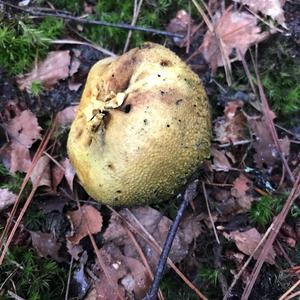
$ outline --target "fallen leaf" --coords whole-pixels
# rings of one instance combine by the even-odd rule
[[[224,116],[217,119],[215,123],[214,128],[216,139],[221,144],[238,142],[245,139],[247,134],[247,120],[243,113],[239,109],[243,106],[243,101],[231,101],[226,104],[224,111]]]
[[[15,203],[16,199],[17,199],[17,195],[16,195],[8,190],[9,189],[0,189],[0,211],[4,210],[5,209],[9,206]]]
[[[213,72],[218,68],[216,67],[225,65],[225,61],[241,60],[240,54],[244,56],[248,48],[254,44],[262,40],[265,36],[257,25],[257,20],[255,16],[245,12],[232,11],[231,7],[225,11],[223,15],[216,13],[213,17],[213,31],[208,30],[205,35],[199,50],[203,55],[207,62],[209,62]]]
[[[277,21],[282,26],[286,27],[283,6],[285,4],[286,0],[259,0],[261,1],[253,0],[235,0],[233,1],[238,2],[248,6],[252,11],[256,12],[260,12],[265,15],[269,16],[273,19]]]
[[[276,146],[275,146],[270,129],[265,118],[257,119],[259,118],[248,118],[248,122],[250,126],[256,137],[255,142],[252,144],[256,152],[254,156],[254,160],[256,164],[256,166],[260,168],[265,167],[269,167],[274,166],[275,163],[281,158]],[[288,157],[290,149],[290,142],[287,137],[283,139],[279,139],[279,143],[284,156]]]
[[[90,205],[83,205],[80,210],[72,211],[68,212],[68,216],[73,226],[74,230],[74,234],[67,239],[73,244],[78,244],[82,238],[86,237],[89,233],[95,234],[101,231],[102,225],[102,217],[99,211]]]
[[[44,155],[42,156],[41,156],[33,170],[30,177],[33,187],[37,188],[37,187],[41,186],[45,186],[49,188],[51,188],[51,184],[50,165],[50,159],[48,156]]]
[[[41,128],[38,123],[36,116],[29,110],[23,110],[20,115],[10,120],[5,126],[5,128],[10,138],[13,143],[18,143],[26,148],[30,148],[35,141],[41,138],[40,134]]]
[[[77,245],[72,244],[69,240],[67,240],[66,245],[68,253],[77,261],[80,259],[79,254],[81,254],[83,252],[83,248],[82,246],[77,244]]]
[[[50,89],[60,80],[66,79],[69,75],[69,69],[71,61],[71,58],[69,50],[65,50],[63,51],[55,51],[49,52],[45,60],[38,64],[38,66],[33,69],[29,74],[24,77],[17,80],[20,90],[29,90],[31,86],[32,82],[37,80],[41,82],[44,87]]]
[[[245,175],[241,174],[236,178],[233,183],[233,187],[231,190],[231,195],[236,198],[236,201],[240,208],[237,212],[245,212],[249,210],[253,201],[254,200],[252,196],[247,194],[247,192],[250,188],[252,183]]]
[[[32,242],[33,247],[35,248],[39,256],[43,257],[45,258],[50,257],[59,262],[61,262],[65,260],[59,255],[59,251],[61,247],[61,243],[57,241],[57,240],[52,233],[45,233],[38,231],[29,231],[31,236]]]
[[[65,127],[69,127],[73,121],[75,117],[77,109],[78,106],[70,106],[57,113],[56,120],[56,124],[59,126]]]
[[[61,163],[62,165],[65,169],[64,175],[71,190],[72,192],[73,190],[73,184],[74,178],[76,173],[68,158],[65,158]]]
[[[10,142],[7,146],[4,152],[1,153],[1,156],[6,156],[7,160],[7,165],[9,165],[10,171],[13,173],[17,171],[23,172],[27,172],[30,166],[31,162],[30,154],[29,149],[35,141],[41,138],[40,134],[41,128],[38,124],[37,118],[30,110],[25,110],[2,126],[6,129],[8,135],[10,139]]]
[[[146,229],[154,238],[160,246],[163,246],[172,222],[171,220],[164,216],[158,211],[149,207],[139,207],[141,208],[132,209],[131,208],[132,215],[128,210],[122,209],[119,213],[131,223],[135,224],[135,221],[131,219],[133,214]],[[174,263],[181,261],[188,254],[189,245],[201,232],[200,220],[196,215],[182,222],[176,235],[171,249],[170,256]],[[139,256],[132,242],[128,239],[128,235],[118,216],[113,214],[110,220],[110,223],[103,236],[106,242],[113,242],[118,246],[122,248],[125,256],[133,257],[139,259]],[[136,238],[144,252],[152,269],[155,270],[159,257],[160,253],[157,252],[153,246],[148,244],[142,239],[136,236]]]
[[[175,18],[171,19],[166,29],[170,32],[183,35],[187,35],[188,30],[188,26],[190,26],[191,30],[191,35],[194,33],[197,27],[194,23],[194,22],[190,15],[184,10],[179,10],[176,14]],[[186,39],[183,39],[175,37],[174,36],[173,40],[175,44],[181,47],[184,47],[186,43]]]
[[[56,163],[51,169],[52,187],[53,191],[56,192],[58,186],[61,182],[64,177],[65,171],[63,166],[58,166]]]
[[[238,249],[243,253],[247,255],[252,255],[255,249],[261,240],[263,236],[254,228],[252,228],[248,230],[243,232],[237,231],[230,232],[230,234],[224,233],[223,233],[226,239],[230,240],[234,240]],[[266,258],[266,262],[270,264],[275,264],[276,253],[275,252],[273,247],[272,247],[269,252]],[[258,258],[262,249],[261,245],[258,250],[255,252],[253,257],[256,259]]]
[[[232,168],[230,163],[227,157],[226,156],[224,151],[217,150],[216,148],[212,148],[211,152],[213,157],[213,164],[212,166],[214,170],[218,171],[222,171],[227,172]]]

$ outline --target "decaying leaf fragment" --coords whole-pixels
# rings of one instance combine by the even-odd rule
[[[243,232],[237,231],[233,231],[229,233],[231,234],[223,233],[225,237],[229,240],[234,240],[238,249],[242,252],[247,255],[252,255],[255,249],[261,240],[263,236],[254,228],[252,228],[248,230]],[[272,246],[269,252],[269,253],[266,258],[266,262],[270,264],[275,264],[275,260],[276,254]],[[260,248],[254,253],[254,258],[256,259],[258,258],[261,251],[262,247],[258,247]]]
[[[65,51],[53,51],[49,53],[44,61],[43,61],[36,67],[26,76],[18,80],[19,87],[22,91],[26,89],[29,90],[33,81],[38,81],[42,83],[43,87],[50,88],[56,84],[59,80],[66,79],[69,75],[69,68],[71,61],[71,57],[68,49]]]
[[[9,189],[0,189],[0,211],[1,211],[11,205],[16,201],[17,197],[17,195],[16,195],[8,190]]]
[[[10,139],[10,143],[6,146],[1,156],[5,156],[6,160],[5,165],[9,168],[11,173],[18,171],[23,172],[27,172],[31,163],[31,160],[29,150],[33,143],[41,137],[40,134],[41,128],[38,123],[36,116],[29,110],[24,110],[19,114],[3,125]]]
[[[286,0],[240,0],[235,0],[233,1],[238,2],[248,6],[252,11],[256,12],[260,12],[265,15],[269,16],[275,20],[281,25],[285,27],[285,19],[284,15],[283,6],[285,4]]]
[[[261,33],[260,29],[257,25],[257,20],[255,16],[245,12],[232,11],[231,7],[225,11],[223,15],[216,13],[213,18],[213,31],[208,30],[205,35],[199,50],[203,55],[207,62],[209,62],[213,72],[217,69],[218,66],[223,66],[235,60],[241,60],[241,55],[244,55],[250,46],[260,41],[265,38],[265,34]]]

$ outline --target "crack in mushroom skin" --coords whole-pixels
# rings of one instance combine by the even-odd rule
[[[198,76],[172,52],[164,47],[153,43],[145,43],[142,47],[133,49],[119,57],[107,58],[96,63],[90,71],[77,113],[69,134],[67,147],[70,159],[87,193],[101,203],[113,205],[139,205],[167,200],[180,190],[190,177],[198,171],[202,162],[210,155],[211,123],[207,97]]]

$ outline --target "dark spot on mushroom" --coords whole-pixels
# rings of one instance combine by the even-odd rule
[[[156,76],[161,77],[161,75],[159,74]]]
[[[113,163],[108,163],[108,164],[107,166],[110,170],[115,171],[115,165],[114,167]]]
[[[23,130],[23,128],[21,128],[18,130],[18,134],[21,134]]]
[[[160,91],[160,92],[162,96],[166,93],[164,91]]]
[[[196,104],[193,105],[196,109],[197,105]]]
[[[116,193],[121,194],[123,192],[121,190],[117,190]]]
[[[168,129],[170,126],[168,123],[167,125]]]
[[[148,125],[148,120],[146,119],[144,119],[144,124],[147,125]]]
[[[113,74],[110,76],[114,78],[116,76]]]
[[[177,120],[180,122],[181,122],[181,119]]]
[[[172,65],[172,63],[168,60],[162,60],[160,63],[161,66],[165,67],[169,66],[168,67]]]
[[[176,100],[175,104],[178,105],[180,105],[181,102],[183,102],[183,99],[180,99]]]

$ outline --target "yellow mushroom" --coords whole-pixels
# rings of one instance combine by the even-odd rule
[[[204,159],[210,155],[211,122],[206,94],[197,75],[171,51],[162,46],[152,43],[145,43],[141,47],[133,49],[120,57],[103,59],[94,65],[90,71],[77,113],[68,137],[68,155],[84,188],[90,196],[102,203],[112,205],[140,205],[169,199],[182,188],[187,181],[199,168]]]

